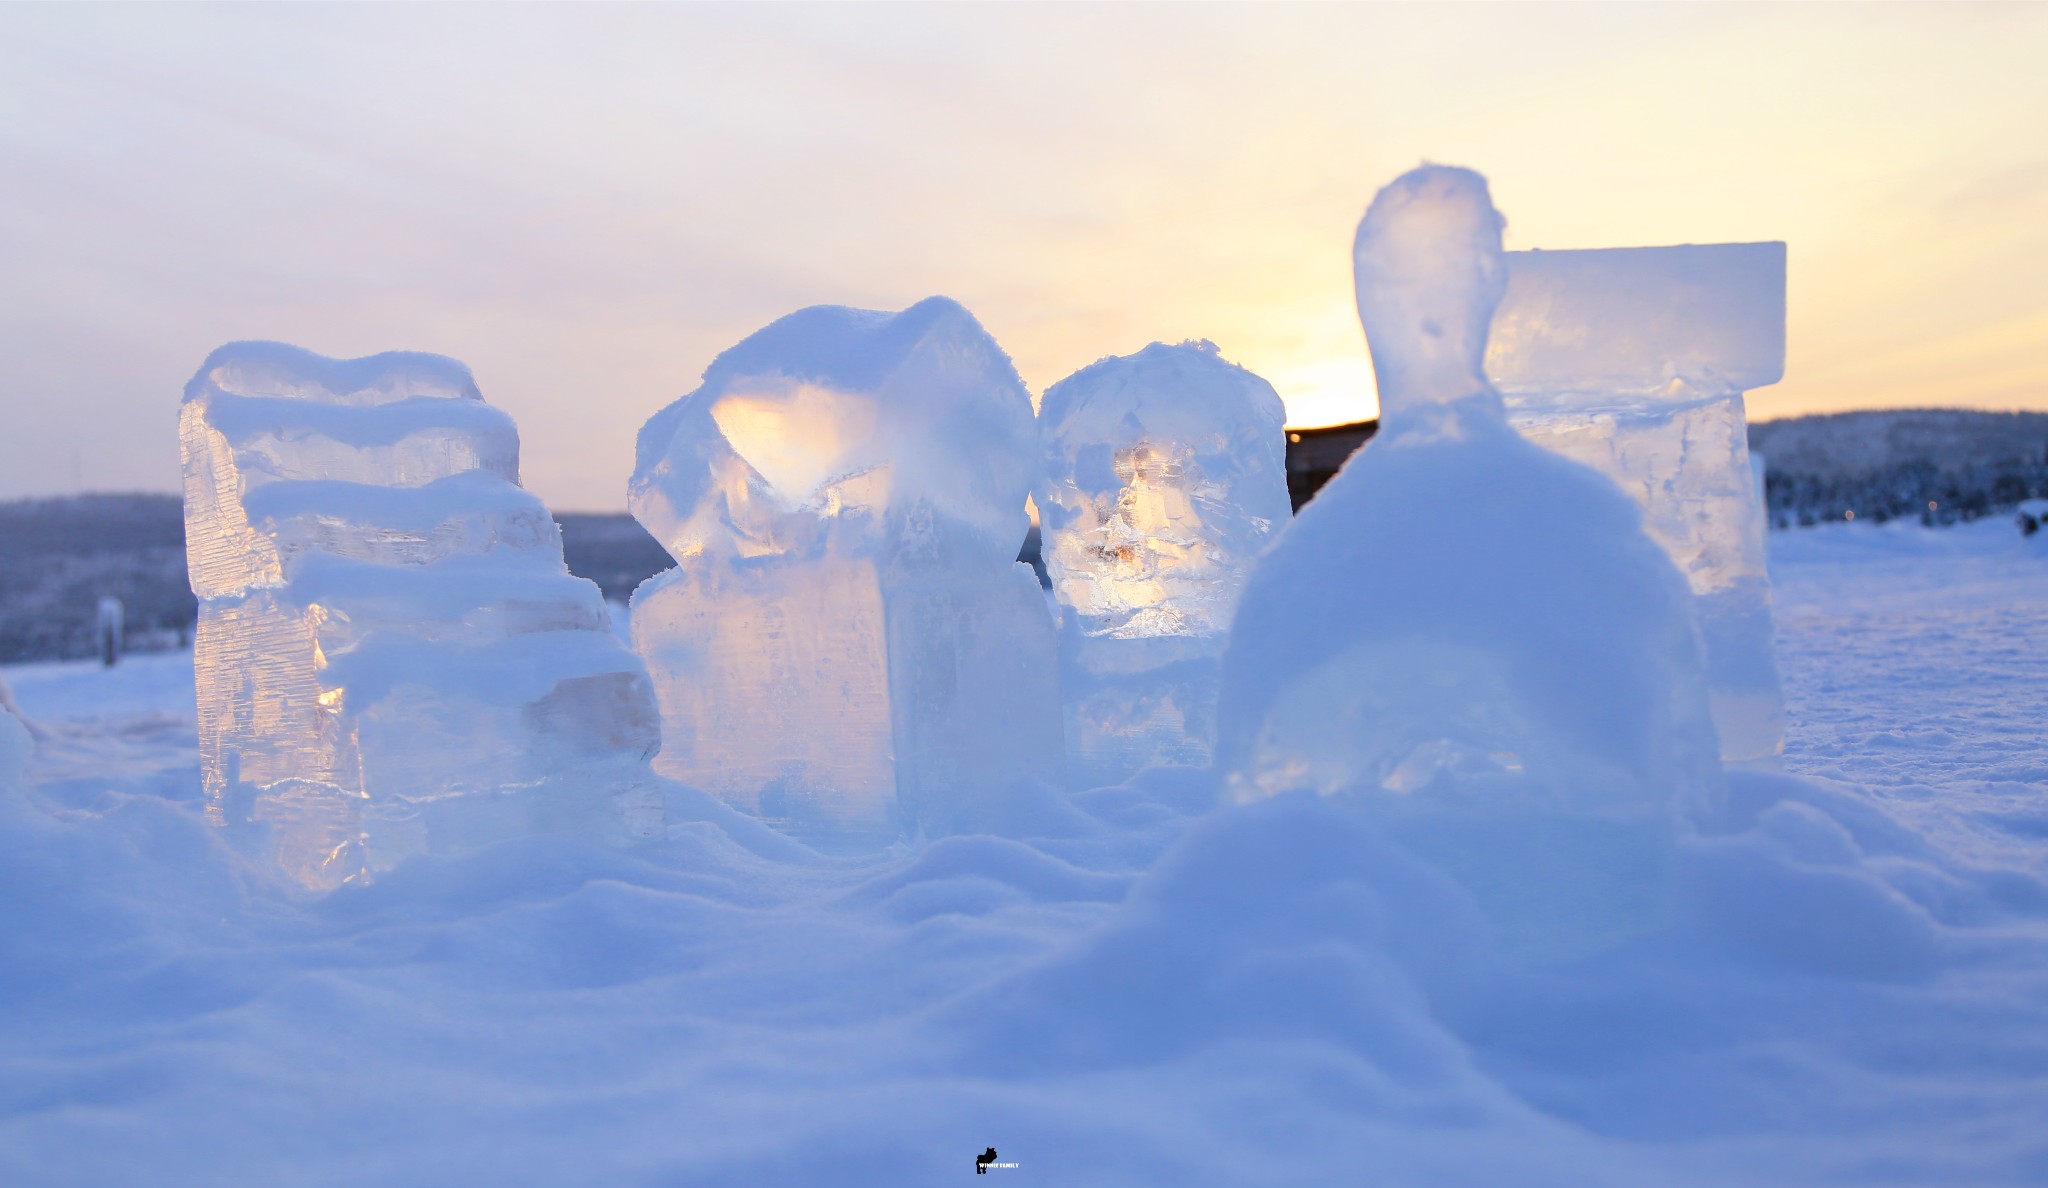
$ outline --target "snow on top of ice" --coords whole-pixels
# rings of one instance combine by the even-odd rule
[[[1049,387],[1044,394],[1039,414],[1051,447],[1070,438],[1098,441],[1184,435],[1204,446],[1203,452],[1219,452],[1230,434],[1248,433],[1246,446],[1284,448],[1284,406],[1269,382],[1223,357],[1216,345],[1205,340],[1171,345],[1155,342],[1132,354],[1101,359]],[[1098,412],[1091,405],[1115,411]]]
[[[704,548],[755,556],[821,545],[822,521],[865,515],[872,528],[834,527],[838,533],[879,530],[879,520],[921,504],[961,528],[952,544],[1012,559],[1029,525],[1022,505],[1029,488],[1034,428],[1030,397],[1008,357],[969,312],[951,299],[933,296],[897,314],[835,306],[814,306],[781,318],[717,356],[699,388],[656,413],[640,430],[628,500],[637,518],[678,558]]]
[[[1713,800],[1719,779],[1686,607],[1689,593],[1667,556],[1643,531],[1639,509],[1604,476],[1531,445],[1504,424],[1457,439],[1411,442],[1396,450],[1370,443],[1302,511],[1253,572],[1232,627],[1219,725],[1218,765],[1224,772],[1249,773],[1269,730],[1316,730],[1317,713],[1295,724],[1279,703],[1328,660],[1360,647],[1396,649],[1407,639],[1443,649],[1442,682],[1450,689],[1452,661],[1469,652],[1495,662],[1513,715],[1493,722],[1477,704],[1440,718],[1423,702],[1387,705],[1381,718],[1324,740],[1339,752],[1378,740],[1392,758],[1460,725],[1519,737],[1527,791],[1589,813],[1662,814],[1667,796],[1697,812]],[[1297,785],[1336,791],[1344,770],[1298,772]]]
[[[773,374],[847,390],[864,390],[885,386],[892,373],[935,341],[946,350],[976,357],[970,367],[976,374],[1015,368],[966,307],[945,296],[931,296],[895,313],[828,305],[812,306],[785,316],[721,353],[704,372],[704,388],[719,391],[749,377]]]
[[[592,583],[572,576],[561,565],[508,566],[494,556],[444,556],[412,569],[318,554],[307,557],[294,574],[291,596],[301,602],[318,604],[369,628],[395,621],[421,637],[438,637],[451,630],[484,638],[539,629],[611,631],[609,608]]]
[[[394,487],[383,484],[313,479],[265,484],[248,491],[243,505],[251,522],[306,516],[342,520],[362,527],[395,531],[426,532],[457,519],[506,519],[524,516],[553,525],[546,508],[538,497],[484,470],[463,470],[414,487]]]
[[[422,397],[482,400],[469,368],[452,358],[419,352],[391,352],[351,359],[333,359],[290,344],[267,341],[245,341],[227,344],[213,351],[187,386],[184,399],[191,401],[219,395],[284,398],[354,406],[376,406]]]
[[[442,699],[459,693],[481,704],[511,707],[537,703],[563,683],[601,674],[643,672],[640,662],[606,630],[587,628],[516,633],[485,640],[482,646],[466,640],[428,639],[409,633],[372,635],[353,649],[331,657],[322,679],[329,686],[346,687],[351,698],[372,703],[411,683],[431,690]]]
[[[263,437],[285,433],[312,433],[357,446],[391,445],[411,436],[440,430],[479,435],[512,436],[516,442],[516,430],[509,414],[478,399],[457,399],[429,396],[408,396],[373,404],[326,403],[306,398],[213,394],[208,399],[208,421],[240,449]]]

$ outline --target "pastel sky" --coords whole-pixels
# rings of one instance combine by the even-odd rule
[[[894,309],[942,292],[974,309],[1037,392],[1090,361],[1162,340],[1205,338],[1276,385],[1298,425],[1372,415],[1372,377],[1352,304],[1349,247],[1356,221],[1378,186],[1426,158],[1486,172],[1515,249],[1784,239],[1791,247],[1787,378],[1751,396],[1752,417],[1911,404],[2048,410],[2048,4],[1226,6],[6,6],[0,20],[0,498],[80,490],[176,490],[175,405],[184,382],[212,347],[237,338],[280,338],[336,357],[415,348],[459,357],[523,429],[526,483],[559,509],[622,508],[633,433],[652,411],[690,389],[715,353],[783,313],[818,302]]]

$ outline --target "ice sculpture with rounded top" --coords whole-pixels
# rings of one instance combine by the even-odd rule
[[[1055,633],[1035,578],[1015,561],[1024,533],[1036,437],[1029,397],[1005,353],[962,306],[934,297],[895,314],[826,306],[798,310],[714,359],[698,389],[655,414],[640,431],[629,497],[633,513],[678,561],[635,591],[631,620],[634,645],[654,675],[665,740],[656,768],[819,844],[859,847],[945,826],[962,803],[996,795],[1015,780],[1061,781]]]
[[[1062,615],[1062,690],[1069,775],[1077,788],[1114,784],[1157,762],[1207,766],[1213,746],[1216,668],[1242,586],[1259,551],[1291,515],[1285,481],[1283,406],[1271,386],[1204,343],[1155,344],[1133,355],[1103,360],[1048,388],[1040,411],[1042,471],[1036,490],[1045,562]]]
[[[619,837],[650,836],[661,829],[661,794],[647,762],[658,746],[658,719],[645,669],[613,636],[598,587],[566,572],[558,527],[540,501],[517,486],[518,434],[508,415],[484,403],[466,368],[446,357],[401,353],[337,361],[277,343],[234,343],[212,353],[186,388],[181,419],[189,580],[201,604],[194,648],[203,780],[213,821],[263,835],[288,873],[316,889],[362,880],[416,852],[452,852],[535,829]]]
[[[1721,778],[1681,576],[1642,528],[1639,510],[1604,477],[1528,443],[1512,430],[1481,366],[1489,320],[1502,291],[1501,226],[1483,178],[1469,170],[1427,166],[1396,179],[1373,200],[1355,244],[1358,304],[1381,389],[1381,431],[1297,517],[1263,559],[1244,592],[1224,661],[1217,758],[1228,796],[1240,800],[1304,790],[1344,796],[1407,847],[1445,869],[1475,897],[1510,951],[1551,959],[1595,950],[1656,928],[1665,910],[1676,834],[1688,817],[1713,811]]]

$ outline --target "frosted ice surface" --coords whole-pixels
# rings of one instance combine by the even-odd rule
[[[1511,420],[1530,440],[1609,475],[1642,506],[1649,529],[1691,583],[1722,755],[1732,761],[1767,759],[1783,751],[1783,706],[1773,645],[1768,574],[1760,531],[1764,512],[1748,459],[1743,391],[1780,380],[1785,351],[1785,247],[1781,242],[1509,253],[1507,291],[1493,322],[1485,367],[1506,400]]]
[[[1029,396],[1006,355],[963,307],[934,297],[896,314],[820,305],[781,318],[716,358],[698,389],[657,413],[641,430],[629,499],[633,512],[679,563],[635,591],[631,617],[632,640],[654,677],[666,740],[656,770],[708,790],[786,830],[824,843],[864,843],[905,835],[944,816],[952,805],[1024,778],[1061,781],[1055,631],[1034,577],[1017,562],[1037,440]]]
[[[1261,549],[1291,516],[1285,481],[1284,408],[1271,386],[1203,344],[1152,345],[1134,355],[1102,360],[1049,388],[1041,408],[1042,473],[1036,490],[1044,558],[1062,614],[1062,689],[1069,774],[1078,788],[1118,783],[1147,766],[1165,761],[1206,767],[1213,747],[1216,668],[1244,580]]]
[[[1506,253],[1507,287],[1489,331],[1486,373],[1511,404],[1536,402],[1548,395],[1613,395],[1647,403],[1661,398],[1682,403],[1697,396],[1766,387],[1782,378],[1785,349],[1786,248],[1781,242]]]
[[[1504,285],[1499,218],[1479,174],[1428,166],[1399,178],[1377,196],[1360,227],[1356,253],[1359,305],[1380,386],[1382,428],[1274,543],[1246,585],[1224,659],[1217,760],[1228,794],[1241,801],[1303,788],[1346,797],[1396,839],[1464,884],[1510,948],[1537,956],[1586,952],[1657,927],[1667,907],[1677,830],[1686,815],[1712,809],[1721,783],[1683,581],[1642,527],[1640,511],[1603,477],[1533,446],[1513,432],[1482,368],[1487,326]]]
[[[280,344],[238,343],[214,351],[186,389],[181,415],[189,572],[200,606],[195,655],[203,781],[216,823],[266,825],[281,864],[304,884],[324,888],[367,877],[418,851],[446,852],[533,828],[647,835],[659,828],[660,800],[647,761],[660,742],[652,691],[641,664],[613,637],[598,587],[565,571],[558,528],[540,501],[517,486],[518,437],[509,416],[484,404],[465,367],[441,356],[395,353],[339,362]]]

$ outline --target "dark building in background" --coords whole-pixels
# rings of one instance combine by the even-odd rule
[[[1352,454],[1376,433],[1377,419],[1349,424],[1309,429],[1291,429],[1287,431],[1286,460],[1287,481],[1292,505],[1297,512],[1343,465]]]

